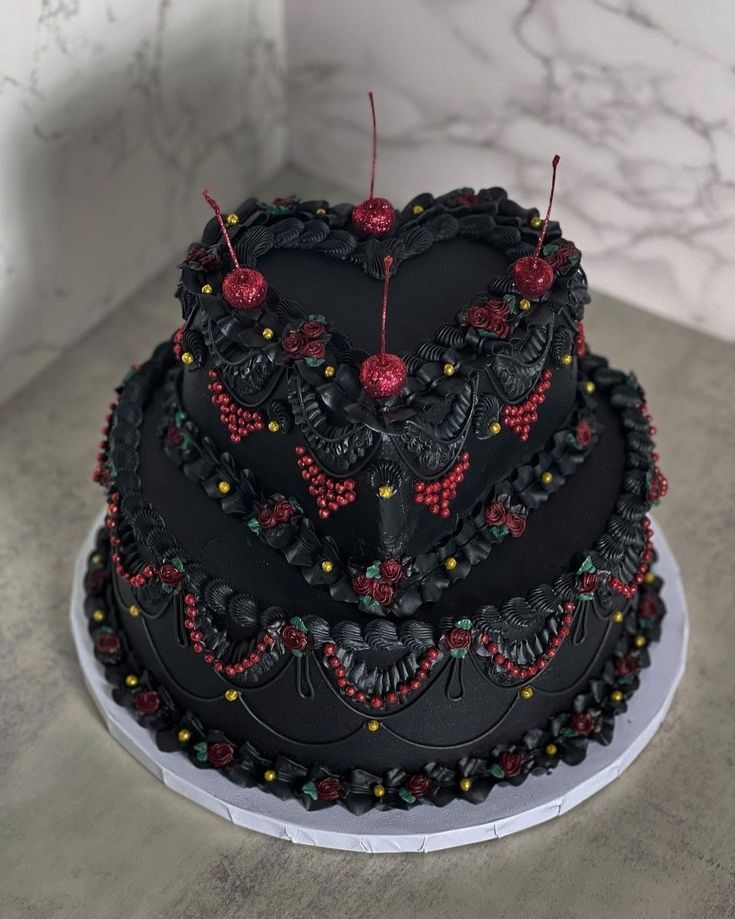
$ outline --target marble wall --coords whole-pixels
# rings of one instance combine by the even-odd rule
[[[0,33],[4,36],[0,78],[0,224],[3,228],[0,251],[0,401],[18,388],[167,263],[172,264],[210,215],[198,192],[208,183],[226,206],[282,164],[285,152],[282,3],[269,0],[218,0],[217,4],[170,0],[7,0],[0,6]],[[172,329],[177,314],[172,300]]]
[[[725,339],[735,340],[735,8],[731,0],[690,3],[678,0],[374,0],[369,4],[328,0],[286,0],[289,83],[290,160],[349,187],[367,188],[370,147],[367,89],[375,90],[381,139],[376,190],[399,204],[420,190],[445,191],[460,185],[504,185],[518,201],[545,207],[552,154],[562,155],[555,214],[583,251],[592,286]]]

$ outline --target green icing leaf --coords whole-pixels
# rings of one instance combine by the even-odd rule
[[[578,599],[584,601],[594,600],[594,594],[590,593],[584,593],[579,595]]]
[[[408,791],[404,786],[399,789],[399,797],[407,803],[411,804],[415,802],[416,800],[415,796]]]
[[[589,556],[584,559],[584,560],[578,570],[577,574],[583,574],[589,572],[593,573],[596,572],[596,568],[593,563]]]
[[[489,330],[479,329],[477,331],[480,337],[491,338],[496,338],[497,334]]]
[[[378,606],[377,602],[374,598],[366,596],[362,596],[360,599],[360,603],[369,608],[372,608]]]
[[[247,525],[254,533],[258,534],[261,530],[261,526],[258,521],[256,517],[248,519]]]
[[[542,247],[542,254],[545,256],[555,253],[560,247],[556,244],[548,244]]]
[[[308,633],[308,628],[303,620],[299,616],[295,616],[290,619],[290,624],[294,626],[302,632],[304,633]]]
[[[306,795],[316,801],[318,797],[318,795],[315,783],[313,781],[309,781],[302,786],[302,792]]]
[[[490,772],[495,778],[500,779],[504,779],[505,775],[504,771],[501,766],[497,763],[493,763],[490,768]]]
[[[499,539],[505,537],[508,532],[508,527],[504,524],[500,524],[491,527],[491,531],[492,535]]]
[[[325,358],[314,358],[306,357],[305,362],[308,366],[315,367],[319,366],[325,362]]]
[[[181,559],[177,557],[173,557],[170,562],[179,572],[184,572],[184,565]]]
[[[569,727],[564,727],[559,731],[559,735],[563,737],[577,737],[577,732],[573,728]]]
[[[380,568],[378,562],[374,562],[373,564],[369,566],[366,570],[366,576],[369,578],[379,580],[380,578]]]
[[[309,314],[307,319],[314,321],[322,323],[322,324],[326,324],[326,319],[324,315],[320,314]]]
[[[467,649],[450,649],[450,655],[457,658],[462,658],[466,657],[467,653]]]
[[[470,630],[472,627],[472,621],[467,618],[463,618],[455,621],[455,627],[466,630]]]
[[[200,762],[205,762],[207,759],[207,743],[203,741],[193,745],[192,749],[195,751],[196,759]]]
[[[187,415],[182,411],[180,410],[175,413],[174,420],[175,426],[179,427],[187,420]]]

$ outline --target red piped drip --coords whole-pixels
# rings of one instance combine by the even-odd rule
[[[352,503],[356,500],[356,483],[354,479],[335,480],[321,471],[312,457],[308,455],[304,447],[298,446],[294,450],[298,458],[297,464],[301,470],[301,476],[308,484],[308,493],[316,499],[319,517],[325,520],[333,513]]]
[[[440,657],[440,650],[432,645],[418,659],[417,666],[410,677],[398,684],[395,690],[379,694],[371,694],[360,689],[348,679],[346,670],[334,644],[326,642],[321,649],[324,667],[331,673],[340,692],[349,698],[374,710],[392,707],[398,704],[404,699],[421,688],[428,677],[430,672]]]
[[[205,663],[211,666],[218,674],[223,672],[229,677],[234,677],[243,673],[260,662],[262,654],[269,650],[275,639],[266,631],[260,640],[255,644],[255,649],[234,662],[226,663],[218,658],[206,645],[204,633],[201,629],[200,615],[198,607],[199,599],[195,593],[187,593],[184,598],[184,627],[186,628],[192,649],[196,653],[202,655]]]
[[[430,482],[418,481],[414,482],[413,501],[417,504],[423,504],[432,513],[446,519],[451,515],[450,504],[456,497],[458,485],[464,480],[465,474],[470,467],[469,453],[463,452],[457,462],[449,472],[439,479]]]
[[[205,188],[203,195],[207,202],[213,209],[234,267],[224,278],[222,286],[223,295],[232,308],[238,310],[247,310],[259,307],[267,297],[268,285],[263,275],[255,269],[241,267],[231,241],[218,204]]]
[[[579,320],[576,325],[577,333],[574,340],[575,352],[578,359],[583,358],[587,352],[587,348],[584,325],[583,321]]]
[[[234,444],[238,444],[249,435],[264,429],[265,424],[262,414],[256,410],[250,411],[236,404],[226,391],[216,371],[210,369],[209,374],[210,382],[207,388],[212,392],[211,401],[218,409],[220,414],[220,422],[228,429],[230,441]]]
[[[385,198],[373,197],[377,156],[377,130],[373,92],[368,93],[371,108],[372,120],[372,155],[370,177],[370,190],[368,199],[355,206],[352,215],[352,223],[362,234],[380,236],[391,232],[395,225],[395,210],[391,202]]]
[[[407,377],[407,369],[404,361],[398,355],[386,353],[387,313],[390,273],[393,262],[392,256],[388,255],[384,257],[384,282],[381,319],[380,344],[380,353],[367,357],[360,367],[360,379],[363,390],[371,397],[377,399],[393,398],[399,394],[405,385]]]
[[[552,370],[546,369],[541,378],[526,401],[519,405],[504,405],[501,414],[502,423],[518,435],[522,442],[526,442],[529,438],[532,425],[538,420],[538,410],[545,400],[547,391],[551,388]]]
[[[511,265],[510,270],[511,278],[515,288],[521,296],[536,300],[552,288],[554,277],[554,271],[551,265],[540,257],[541,251],[548,229],[555,187],[557,166],[561,157],[555,155],[552,161],[552,181],[548,207],[542,228],[538,238],[533,256],[526,256],[519,259]]]

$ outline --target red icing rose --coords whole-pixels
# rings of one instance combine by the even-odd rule
[[[259,512],[257,516],[258,522],[263,529],[270,529],[275,526],[276,523],[272,507],[264,506]]]
[[[432,781],[429,777],[422,773],[412,774],[406,781],[405,784],[406,789],[415,797],[420,797],[426,794],[432,786]]]
[[[281,629],[281,637],[286,647],[293,651],[301,651],[305,649],[308,643],[308,639],[307,635],[295,626],[288,624]]]
[[[502,301],[488,301],[484,304],[477,304],[469,308],[467,312],[467,320],[470,325],[481,330],[492,332],[499,338],[504,338],[509,330],[508,319],[508,306]]]
[[[183,573],[176,568],[173,564],[169,563],[162,565],[159,571],[159,577],[162,583],[168,586],[173,586],[179,583],[183,577]]]
[[[624,656],[619,658],[615,662],[615,674],[619,677],[626,677],[635,675],[638,671],[639,667],[638,661],[634,658],[630,656]]]
[[[503,770],[505,777],[509,778],[517,776],[521,773],[523,766],[523,758],[518,754],[513,752],[507,751],[500,755],[499,760],[499,764]]]
[[[487,319],[488,309],[484,306],[476,305],[470,307],[467,312],[467,322],[475,328],[484,329]]]
[[[356,594],[360,596],[368,596],[371,594],[373,581],[364,574],[355,574],[352,579],[352,587]]]
[[[92,592],[101,592],[107,582],[109,574],[109,570],[105,567],[96,569],[88,573],[88,581],[89,587]]]
[[[403,569],[400,563],[394,559],[388,559],[381,562],[379,566],[379,571],[381,578],[391,583],[397,582],[403,576]]]
[[[146,715],[151,715],[158,711],[160,707],[160,695],[155,691],[152,690],[148,691],[141,691],[136,694],[133,702],[135,710],[141,714]]]
[[[319,338],[325,330],[324,326],[316,321],[310,320],[303,323],[300,331],[307,339],[311,340]]]
[[[299,355],[306,358],[317,359],[323,358],[327,349],[323,342],[313,340],[311,341],[307,341],[299,351]]]
[[[526,526],[526,518],[521,515],[508,512],[506,517],[505,524],[507,526],[510,536],[516,538],[521,536],[525,530]]]
[[[506,524],[507,513],[505,508],[499,501],[494,501],[485,508],[485,517],[486,523],[490,526],[494,526]]]
[[[447,634],[445,638],[447,647],[452,650],[462,650],[468,648],[471,643],[471,634],[469,630],[458,628],[452,628]]]
[[[305,337],[301,334],[291,330],[281,341],[281,347],[286,354],[295,355],[299,353],[306,342]]]
[[[584,418],[578,422],[575,431],[575,439],[581,447],[587,447],[590,443],[592,439],[592,430],[588,422]]]
[[[583,712],[581,713],[574,713],[571,718],[570,724],[573,730],[583,736],[587,736],[592,733],[595,727],[595,718],[590,712]]]
[[[194,245],[187,253],[184,260],[185,264],[197,263],[203,270],[208,271],[216,267],[220,264],[218,256],[199,245]]]
[[[475,205],[477,201],[477,196],[473,193],[468,192],[464,193],[461,193],[457,195],[455,200],[457,205],[463,206],[467,206],[471,207]]]
[[[119,653],[122,647],[120,638],[116,634],[105,632],[98,636],[95,643],[95,648],[102,656],[111,657]]]
[[[294,506],[289,502],[284,500],[282,501],[278,501],[273,508],[273,516],[276,523],[282,523],[287,521],[294,515]]]
[[[328,776],[315,783],[317,794],[320,799],[332,801],[339,798],[341,790],[341,783],[340,779],[334,776]]]
[[[168,442],[171,446],[176,447],[180,445],[182,441],[183,437],[180,429],[175,426],[170,426],[167,431],[167,438]]]
[[[645,597],[640,600],[638,611],[638,615],[642,618],[653,619],[658,617],[659,613],[657,604],[651,597]]]
[[[215,767],[221,768],[230,764],[234,759],[234,749],[232,745],[223,741],[214,743],[209,745],[207,751],[207,759]]]
[[[393,586],[389,583],[385,581],[377,581],[373,580],[372,583],[371,595],[376,602],[382,606],[390,605],[393,601],[395,593]]]
[[[584,594],[594,593],[598,588],[600,579],[597,574],[590,572],[584,572],[583,574],[578,576],[576,580],[576,587],[578,592]]]

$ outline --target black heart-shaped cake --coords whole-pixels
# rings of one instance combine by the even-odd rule
[[[225,217],[218,211],[184,259],[178,291],[184,322],[144,365],[132,369],[118,391],[94,476],[108,492],[106,522],[89,561],[86,608],[93,644],[119,702],[152,730],[161,749],[312,810],[339,804],[353,812],[484,800],[493,787],[582,760],[590,742],[608,743],[659,631],[663,614],[647,512],[667,488],[657,467],[644,393],[636,379],[588,352],[582,322],[588,292],[579,251],[554,222],[512,202],[501,188],[464,189],[438,197],[419,195],[399,213],[381,198],[355,206],[287,198],[268,204],[251,199]]]

